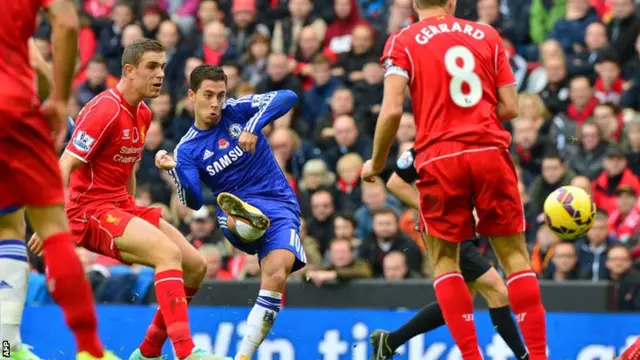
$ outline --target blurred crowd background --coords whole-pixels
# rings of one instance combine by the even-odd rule
[[[295,109],[264,130],[276,157],[299,198],[303,220],[302,237],[309,265],[297,275],[317,286],[359,278],[401,279],[430,277],[430,269],[419,233],[415,230],[418,216],[385,190],[384,181],[393,170],[397,157],[412,146],[416,131],[410,103],[406,107],[383,179],[374,183],[360,183],[359,172],[364,160],[371,156],[374,129],[382,98],[383,71],[378,62],[386,40],[392,33],[416,21],[411,0],[159,0],[152,1],[78,0],[81,18],[78,65],[70,107],[73,116],[97,94],[116,85],[121,72],[120,59],[124,47],[140,37],[156,38],[167,50],[164,91],[149,103],[155,118],[147,133],[144,155],[137,169],[138,188],[136,198],[140,204],[164,207],[164,218],[179,228],[209,261],[208,279],[233,280],[260,277],[257,258],[235,251],[225,240],[214,218],[214,197],[205,195],[207,206],[195,212],[179,204],[171,178],[154,166],[154,154],[160,149],[172,151],[194,120],[192,106],[186,98],[189,72],[200,63],[220,65],[227,74],[230,97],[290,88],[300,96]],[[627,310],[640,309],[640,268],[633,263],[640,258],[640,178],[640,87],[640,7],[631,0],[458,0],[457,16],[493,26],[501,33],[520,92],[520,117],[504,125],[513,135],[511,152],[519,174],[521,195],[526,205],[527,235],[534,269],[542,279],[558,281],[584,280],[595,281],[613,280],[621,284],[619,307]],[[559,241],[544,224],[541,214],[545,197],[558,187],[569,183],[585,189],[593,196],[599,210],[593,227],[583,239],[570,243]],[[127,268],[113,261],[78,248],[100,301],[116,301],[109,280],[115,273],[137,273],[145,269]],[[42,17],[34,39],[48,61],[51,54],[50,27]],[[487,239],[476,239],[483,254],[496,262]],[[42,271],[41,260],[32,256],[35,271]]]

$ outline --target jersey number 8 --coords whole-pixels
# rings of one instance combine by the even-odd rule
[[[454,103],[460,107],[466,108],[474,106],[481,100],[483,91],[480,77],[474,72],[475,66],[475,59],[472,53],[467,47],[461,46],[455,46],[448,49],[445,54],[444,61],[447,72],[452,78],[449,85],[449,90],[450,96]],[[467,93],[463,92],[463,84],[467,84],[468,88]],[[462,67],[458,63],[459,58],[462,62]]]

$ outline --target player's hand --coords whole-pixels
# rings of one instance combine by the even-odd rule
[[[155,164],[159,169],[166,170],[171,170],[175,168],[176,167],[176,163],[174,159],[164,150],[161,150],[156,153],[155,158]]]
[[[241,148],[250,153],[253,154],[255,151],[258,138],[255,134],[245,131],[241,134],[241,135],[239,139],[239,144]]]
[[[363,180],[367,182],[373,182],[375,181],[375,177],[379,175],[382,171],[384,169],[375,169],[371,158],[364,163],[361,174],[362,181]]]
[[[67,124],[68,118],[68,112],[67,105],[65,102],[55,99],[48,99],[41,105],[41,111],[48,123],[53,136],[56,152],[60,151],[62,147],[67,134],[68,128]]]
[[[31,238],[28,242],[28,246],[31,251],[38,256],[41,256],[43,252],[43,242],[41,238],[36,234],[34,233]]]

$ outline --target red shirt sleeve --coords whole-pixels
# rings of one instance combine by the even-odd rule
[[[407,28],[400,30],[388,38],[380,61],[385,72],[385,76],[393,74],[401,75],[409,79],[411,79],[413,75],[413,65],[410,56],[408,52],[408,48],[404,45],[404,41],[402,35]]]
[[[114,127],[113,124],[117,119],[120,110],[120,106],[113,97],[103,96],[86,105],[78,115],[73,135],[65,150],[73,156],[84,162],[89,162],[94,154],[96,149],[106,142],[108,142]]]
[[[495,47],[495,56],[496,84],[496,88],[513,85],[517,82],[516,81],[504,47],[502,39],[498,35]]]

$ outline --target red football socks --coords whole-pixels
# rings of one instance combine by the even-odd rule
[[[45,268],[48,289],[55,301],[62,309],[67,323],[75,336],[79,352],[85,351],[97,358],[104,357],[103,348],[97,332],[97,319],[93,299],[92,290],[85,276],[84,270],[76,254],[74,245],[69,233],[59,233],[44,239],[43,245]]]
[[[530,270],[512,273],[507,279],[509,299],[512,309],[515,314],[526,345],[530,355],[530,360],[546,360],[546,328],[545,311],[542,303],[538,281],[535,273]]]
[[[627,348],[619,358],[621,360],[640,360],[640,338],[638,338],[632,345]]]
[[[150,325],[147,330],[145,337],[139,348],[142,354],[146,357],[151,358],[160,357],[162,353],[162,348],[168,336],[167,333],[166,326],[161,310],[158,310],[155,315]],[[188,288],[184,288],[188,305],[200,288]]]
[[[482,360],[479,348],[473,317],[473,302],[469,291],[461,274],[457,272],[449,272],[441,275],[435,278],[433,284],[438,302],[442,310],[443,315],[447,325],[461,353],[464,360]]]
[[[166,326],[166,333],[171,340],[177,355],[179,359],[184,359],[189,356],[195,346],[191,336],[188,318],[187,300],[183,286],[183,273],[179,270],[166,270],[155,274],[155,283],[156,297],[159,304],[163,319]]]

